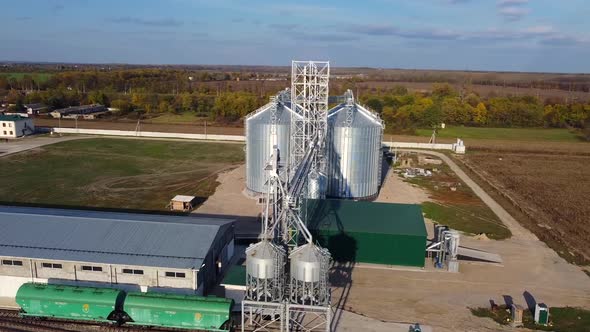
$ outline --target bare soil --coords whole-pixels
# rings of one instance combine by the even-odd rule
[[[499,254],[502,258],[503,265],[461,261],[459,274],[435,272],[427,268],[422,272],[356,267],[352,269],[349,279],[335,286],[333,293],[333,302],[350,311],[382,321],[418,322],[432,326],[434,331],[518,331],[506,326],[501,326],[491,320],[474,317],[468,307],[488,307],[491,301],[502,305],[507,299],[527,307],[526,298],[532,297],[535,301],[544,302],[551,306],[578,306],[590,309],[590,280],[579,267],[569,264],[537,238],[517,223],[510,223],[503,220],[514,235],[509,239],[498,241],[479,236],[461,236],[461,246]],[[397,203],[422,203],[427,192],[404,181],[390,181],[388,176],[381,192],[398,192],[398,195],[385,194],[382,201]],[[427,220],[427,228],[432,236],[432,223]],[[407,197],[417,197],[414,202]],[[423,191],[422,195],[416,191]]]
[[[506,86],[483,85],[473,84],[468,85],[464,84],[450,84],[456,89],[466,89],[474,92],[483,97],[518,96],[536,96],[543,100],[549,98],[560,98],[566,100],[572,100],[583,101],[590,100],[590,93],[579,91],[569,91],[557,89],[545,89],[525,88]],[[409,91],[426,92],[432,91],[433,83],[425,82],[402,82],[367,81],[356,84],[356,88],[363,92],[370,92],[374,90],[381,90],[390,89],[396,86],[405,86]]]
[[[462,261],[459,274],[452,274],[431,269],[407,271],[373,267],[342,266],[332,270],[331,281],[333,288],[332,302],[338,309],[334,316],[337,331],[404,331],[396,323],[419,323],[430,327],[436,332],[479,331],[518,331],[509,327],[501,326],[489,319],[478,318],[471,314],[469,307],[488,307],[491,300],[503,304],[504,296],[511,297],[516,304],[526,305],[524,293],[531,294],[537,301],[546,303],[551,306],[576,306],[590,308],[590,279],[579,267],[569,264],[536,237],[517,224],[507,224],[515,236],[502,241],[490,240],[480,236],[472,237],[464,236],[460,239],[462,246],[499,254],[503,260],[503,265]],[[261,225],[255,219],[260,210],[254,201],[241,194],[244,187],[245,166],[219,174],[217,179],[220,183],[215,192],[195,213],[217,214],[241,216],[235,227],[244,227],[243,219],[255,218],[253,222],[247,224],[253,232],[259,231]],[[399,203],[420,203],[430,200],[426,191],[401,180],[396,174],[389,172],[377,201]],[[432,237],[432,223],[427,220],[427,229]]]
[[[521,222],[538,236],[550,245],[554,242],[559,245],[560,254],[565,257],[571,256],[572,261],[582,262],[590,259],[590,250],[587,245],[590,234],[590,205],[587,201],[590,197],[590,175],[587,171],[587,166],[590,162],[590,157],[586,156],[566,155],[553,155],[541,153],[530,153],[526,154],[497,152],[479,152],[467,154],[464,161],[469,165],[480,171],[482,176],[517,205],[530,218],[524,218]]]

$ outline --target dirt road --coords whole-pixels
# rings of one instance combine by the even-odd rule
[[[9,142],[0,142],[0,157],[4,157],[12,154],[47,145],[66,141],[89,138],[85,136],[63,136],[65,137],[56,136],[52,137],[48,136],[40,137],[33,136],[31,137],[26,137],[21,139],[8,141]]]
[[[474,317],[469,311],[469,307],[489,306],[491,300],[502,305],[508,298],[526,307],[528,299],[546,303],[550,306],[578,306],[590,308],[590,279],[576,266],[569,264],[524,228],[473,181],[446,155],[436,152],[426,152],[421,150],[417,152],[430,154],[442,159],[490,207],[513,232],[513,238],[497,241],[467,236],[461,236],[461,246],[499,254],[503,260],[503,266],[488,264],[461,262],[459,274],[440,272],[415,272],[356,268],[352,271],[348,295],[343,295],[343,289],[335,288],[332,301],[337,302],[341,296],[345,296],[344,307],[348,310],[361,313],[365,316],[387,321],[414,321],[432,325],[435,331],[516,331],[508,327],[502,327],[489,320]],[[378,200],[393,203],[419,203],[428,200],[426,193],[419,193],[420,189],[400,180],[395,174],[390,174],[385,182]],[[432,224],[427,220],[427,229],[431,230]]]
[[[576,266],[569,264],[525,229],[475,183],[447,156],[435,152],[431,154],[444,160],[473,191],[493,209],[515,235],[507,240],[498,241],[466,236],[460,237],[462,246],[499,254],[503,260],[503,265],[462,262],[459,274],[454,274],[428,269],[421,271],[406,271],[355,267],[343,283],[333,286],[333,303],[344,309],[336,311],[337,331],[396,331],[398,325],[389,322],[423,323],[438,332],[475,331],[517,331],[508,327],[503,327],[490,320],[475,317],[469,312],[469,307],[489,306],[490,300],[502,304],[506,298],[512,298],[516,304],[526,305],[525,298],[533,297],[537,301],[546,303],[550,306],[577,306],[590,308],[590,279]],[[250,223],[238,223],[237,228],[246,227],[253,232],[260,230],[255,218],[259,212],[259,206],[243,195],[245,167],[241,166],[218,177],[219,185],[215,193],[196,213],[235,215],[251,219]],[[430,200],[426,192],[403,181],[395,174],[389,173],[377,200],[381,202],[402,203],[419,203]],[[433,226],[427,221],[427,229]],[[350,313],[357,312],[361,317]]]
[[[537,240],[539,239],[522,226],[499,204],[492,198],[475,182],[450,158],[444,154],[439,152],[431,151],[408,149],[400,149],[400,151],[418,152],[419,153],[433,155],[443,160],[457,175],[465,184],[470,187],[473,191],[498,217],[510,230],[515,238],[520,238],[532,240]]]

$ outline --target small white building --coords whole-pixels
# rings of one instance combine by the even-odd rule
[[[36,131],[34,126],[33,119],[25,117],[14,115],[0,115],[0,139],[12,139],[32,134]]]

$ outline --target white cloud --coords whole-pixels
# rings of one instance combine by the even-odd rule
[[[499,9],[499,14],[503,16],[506,20],[512,21],[519,20],[525,16],[530,13],[530,10],[526,8],[518,7],[504,7]]]
[[[530,13],[530,9],[525,6],[529,4],[529,0],[497,0],[498,14],[502,16],[505,20],[510,21],[516,21],[521,19]]]
[[[528,3],[530,1],[528,0],[499,0],[498,2],[498,6],[502,7],[503,6],[509,6],[520,5],[524,5]]]

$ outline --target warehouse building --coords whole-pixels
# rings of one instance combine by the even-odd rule
[[[323,247],[328,248],[334,260],[338,262],[352,262],[419,267],[424,267],[427,238],[427,233],[420,205],[381,203],[362,201],[327,199],[329,200],[307,200],[307,218],[310,230],[314,233],[314,237]]]
[[[12,139],[32,134],[35,132],[34,124],[32,119],[27,117],[23,117],[16,115],[0,115],[0,139]]]
[[[108,287],[139,291],[160,291],[190,294],[206,294],[211,286],[215,284],[233,255],[234,249],[233,220],[180,216],[150,215],[104,212],[15,207],[0,207],[0,297],[13,298],[21,285],[28,282]]]
[[[76,106],[60,109],[54,110],[49,114],[54,118],[74,118],[83,117],[89,119],[94,118],[97,114],[102,113],[108,112],[108,110],[105,106],[98,104],[88,105]]]
[[[48,107],[40,103],[33,103],[31,104],[25,104],[24,106],[27,112],[27,115],[34,115],[32,116],[39,115],[44,113],[48,113],[49,111]]]
[[[423,268],[425,264],[427,233],[420,205],[406,204],[377,203],[364,201],[328,199],[326,200],[306,200],[305,205],[308,226],[313,235],[314,241],[318,241],[322,247],[328,248],[333,259],[337,264],[362,263]],[[239,262],[227,270],[223,279],[220,284],[225,292],[225,297],[233,299],[239,307],[246,291],[246,266]]]

